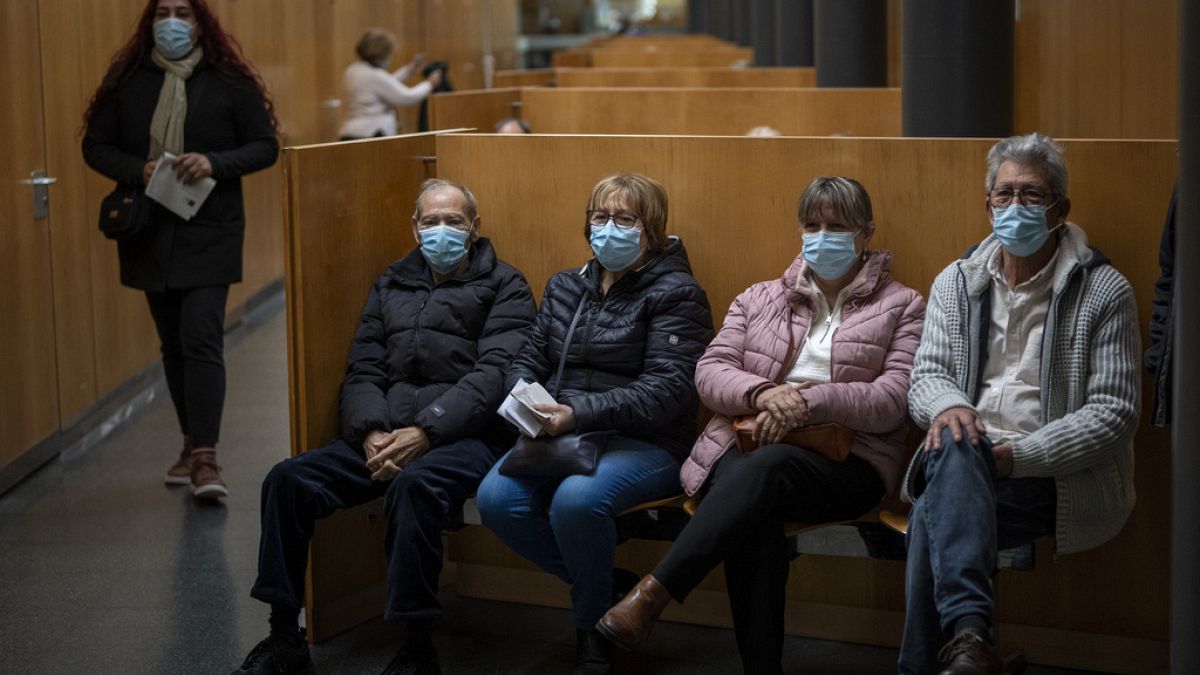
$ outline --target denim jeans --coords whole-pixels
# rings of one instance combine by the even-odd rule
[[[680,463],[670,452],[638,439],[614,436],[600,455],[595,471],[589,475],[572,475],[564,479],[528,480],[502,476],[498,470],[509,455],[502,457],[483,480],[476,497],[483,524],[497,534],[510,548],[571,585],[571,595],[577,627],[589,631],[612,604],[612,570],[617,542],[616,515],[641,502],[668,497],[682,492],[678,476]]]
[[[957,443],[948,429],[942,433],[942,449],[929,453],[925,468],[927,482],[924,492],[917,498],[911,511],[907,536],[906,615],[898,666],[901,675],[935,673],[940,670],[937,655],[959,619],[973,614],[991,622],[993,605],[990,582],[996,568],[997,550],[1014,547],[1054,533],[1056,505],[1055,481],[1051,478],[997,479],[991,441],[984,436],[976,447],[965,438]]]

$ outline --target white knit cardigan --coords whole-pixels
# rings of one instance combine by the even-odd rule
[[[1140,334],[1134,296],[1129,282],[1096,250],[1089,248],[1085,232],[1070,222],[1063,227],[1041,352],[1041,429],[1013,443],[1014,477],[1054,477],[1057,491],[1056,548],[1061,555],[1096,547],[1118,534],[1135,503],[1133,442],[1140,408]],[[940,412],[958,406],[974,409],[986,356],[986,332],[990,316],[984,316],[992,278],[986,263],[1000,245],[992,234],[968,256],[948,266],[934,281],[926,315],[922,343],[916,355],[909,396],[910,415],[925,429]]]

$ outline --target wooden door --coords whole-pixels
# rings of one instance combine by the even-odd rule
[[[4,242],[0,246],[0,468],[9,464],[22,452],[56,431],[59,423],[49,229],[47,219],[33,217],[33,186],[26,184],[33,172],[46,169],[45,158],[37,2],[2,2],[0,8],[0,82],[6,83],[6,103],[0,107],[0,138],[4,138],[6,146],[0,157],[0,226]]]

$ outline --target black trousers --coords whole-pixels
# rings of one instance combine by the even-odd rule
[[[724,562],[727,587],[737,642],[745,673],[755,675],[781,673],[784,625],[785,594],[790,560],[784,530],[785,522],[826,522],[853,519],[873,509],[886,493],[880,475],[865,461],[852,455],[844,462],[832,461],[813,451],[776,443],[743,456],[732,447],[719,461],[706,483],[707,492],[695,514],[653,574],[680,603],[718,563]]]
[[[362,452],[338,439],[326,447],[278,462],[263,481],[261,501],[261,533],[257,579],[250,595],[265,602],[292,608],[302,607],[309,544],[316,520],[330,515],[337,510],[353,507],[384,495],[387,524],[384,546],[388,559],[388,593],[384,617],[388,620],[431,620],[442,615],[437,593],[443,559],[442,534],[448,520],[474,492],[497,458],[493,450],[481,441],[468,439],[433,448],[407,465],[398,476],[387,482],[372,481]]]
[[[223,357],[225,311],[229,288],[225,285],[146,292],[147,301],[160,338],[163,367],[182,433],[196,445],[215,445],[218,441],[226,387],[226,377]]]

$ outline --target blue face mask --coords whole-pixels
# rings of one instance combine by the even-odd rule
[[[1001,244],[1011,253],[1019,257],[1031,256],[1041,248],[1048,238],[1051,231],[1046,224],[1046,207],[1042,205],[1023,205],[1015,202],[1004,208],[993,207],[994,232]]]
[[[637,260],[641,253],[640,245],[641,231],[635,228],[620,228],[611,219],[602,228],[592,227],[590,232],[589,241],[597,259],[604,268],[615,272],[625,270]]]
[[[803,233],[803,256],[809,267],[820,278],[827,281],[839,279],[850,270],[858,256],[854,242],[856,232],[834,232],[822,230],[814,233]]]
[[[176,60],[184,57],[192,50],[193,46],[191,36],[192,26],[188,21],[172,17],[154,22],[153,28],[155,41],[157,49],[169,60]]]
[[[468,251],[465,245],[470,232],[446,225],[439,225],[419,231],[420,248],[423,256],[432,269],[439,273],[444,275],[449,273],[457,267],[467,255]]]

